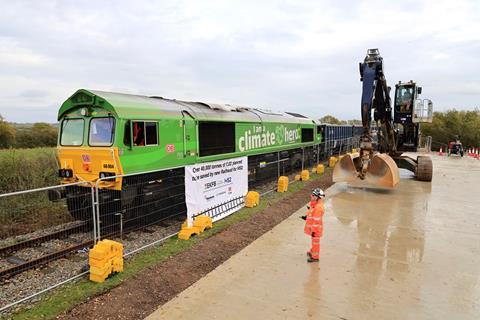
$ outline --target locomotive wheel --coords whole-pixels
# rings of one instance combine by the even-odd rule
[[[417,163],[416,174],[417,180],[422,181],[430,181],[432,180],[433,172],[433,166],[431,158],[427,156],[418,156],[417,159]]]

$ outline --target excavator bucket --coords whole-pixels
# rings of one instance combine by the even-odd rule
[[[353,161],[359,157],[359,153],[354,153],[352,154],[348,154],[343,156],[336,164],[333,170],[333,177],[332,175],[333,182],[345,182],[352,183],[359,179],[356,167]]]
[[[370,163],[364,180],[365,184],[380,187],[394,188],[398,183],[400,179],[399,176],[399,170],[394,160],[389,155],[377,153],[373,157]],[[358,153],[345,155],[335,166],[333,172],[333,182],[362,183],[358,175],[356,162],[360,161]]]
[[[383,187],[394,188],[398,184],[400,179],[399,174],[399,170],[394,160],[390,156],[386,154],[381,154],[379,153],[374,155],[371,161],[367,172],[365,176],[365,182],[371,185],[379,186]]]

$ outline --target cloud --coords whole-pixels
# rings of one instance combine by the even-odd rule
[[[34,89],[30,89],[22,92],[19,95],[20,98],[35,99],[39,99],[47,97],[49,95],[48,91]]]

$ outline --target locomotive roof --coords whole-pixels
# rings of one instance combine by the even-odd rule
[[[159,97],[152,97],[137,95],[80,89],[62,104],[58,114],[59,121],[65,113],[72,109],[92,105],[99,106],[111,112],[119,118],[128,119],[142,119],[146,120],[164,118],[182,118],[182,112],[188,112],[194,119],[205,121],[266,122],[284,122],[310,124],[315,123],[315,121],[302,115],[295,113],[274,112],[272,111],[227,104],[222,104],[184,101]]]

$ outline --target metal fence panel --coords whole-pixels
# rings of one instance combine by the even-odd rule
[[[88,248],[94,243],[93,194],[93,189],[89,184],[81,183],[75,183],[10,193],[0,195],[0,278],[2,289],[0,294],[1,308],[4,304],[16,301],[31,293],[42,290],[54,284],[65,280],[80,273],[88,263]]]

